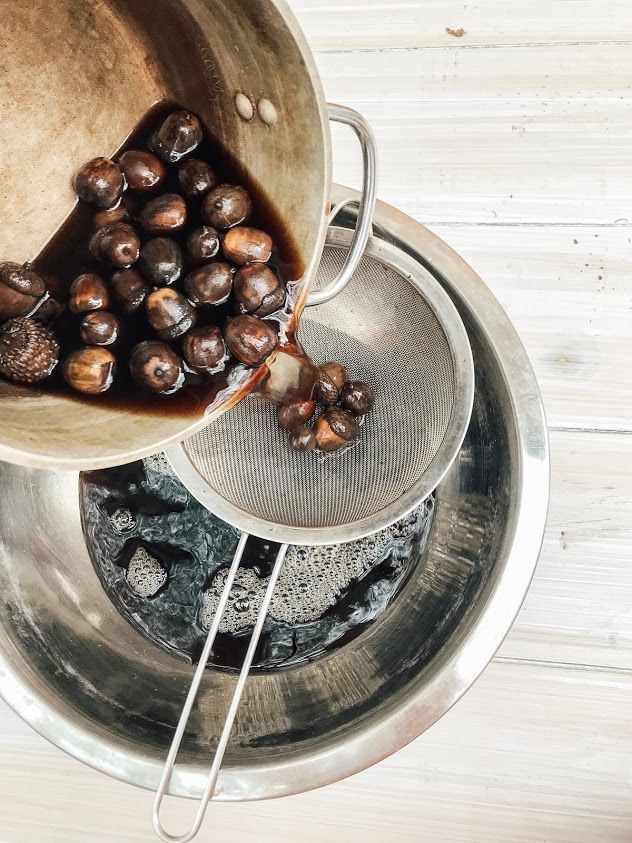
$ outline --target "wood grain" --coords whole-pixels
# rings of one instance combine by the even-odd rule
[[[477,843],[481,841],[571,843],[617,843],[631,840],[632,814],[629,749],[632,689],[631,675],[506,663],[492,664],[466,696],[425,735],[385,762],[336,785],[294,797],[260,803],[211,805],[199,843],[226,839],[234,843],[292,843],[416,841],[431,843]],[[5,843],[132,843],[154,843],[149,824],[151,794],[123,785],[86,768],[47,745],[3,708],[0,714],[3,772],[0,781],[0,839]],[[179,801],[169,805],[170,829],[181,830],[193,811],[193,803]]]
[[[384,0],[292,0],[292,7],[315,50],[354,50],[386,47],[401,48],[449,46],[454,48],[516,44],[563,44],[571,42],[621,41],[632,42],[632,8],[626,0],[610,0],[606,8],[601,0],[569,0],[554,2],[547,0],[412,0],[393,2]],[[446,29],[465,30],[462,36],[451,35]]]
[[[505,657],[596,666],[632,671],[632,435],[583,432],[552,432],[551,436],[552,474],[551,502],[545,538],[535,577],[522,609],[500,652]]]
[[[468,260],[500,300],[518,331],[532,361],[543,395],[549,425],[556,428],[576,428],[632,430],[632,342],[632,230],[625,227],[462,225],[432,225],[433,230]]]
[[[626,224],[631,224],[632,169],[629,165],[629,140],[632,135],[632,49],[626,45],[591,45],[484,48],[473,50],[374,51],[355,53],[321,53],[316,56],[328,98],[357,107],[371,122],[379,142],[379,196],[424,222]],[[343,184],[359,185],[359,152],[347,129],[334,127],[334,177]]]

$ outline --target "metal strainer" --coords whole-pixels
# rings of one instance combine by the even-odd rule
[[[248,397],[196,435],[167,452],[177,474],[189,491],[214,514],[243,531],[180,719],[154,803],[153,825],[162,840],[183,843],[195,836],[213,792],[240,699],[288,545],[333,544],[355,540],[385,528],[411,511],[436,488],[460,449],[471,414],[474,389],[473,361],[467,334],[454,305],[439,283],[406,253],[373,236],[350,284],[333,299],[303,314],[299,335],[303,347],[318,362],[337,359],[358,379],[366,381],[375,392],[375,409],[366,417],[358,444],[337,455],[295,454],[277,423],[274,408],[256,397]],[[192,830],[180,836],[169,835],[160,825],[159,812],[179,747],[249,534],[281,543],[215,755],[206,788]],[[330,228],[315,290],[324,289],[339,274],[354,233],[344,228]]]

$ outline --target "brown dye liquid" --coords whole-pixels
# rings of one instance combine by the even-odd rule
[[[118,342],[110,348],[117,358],[117,372],[114,383],[108,391],[98,396],[88,396],[74,391],[63,380],[60,364],[40,389],[67,397],[81,403],[93,403],[111,409],[122,409],[159,415],[198,417],[209,407],[221,403],[235,393],[252,391],[264,381],[268,371],[265,365],[254,370],[230,360],[223,372],[210,376],[187,371],[185,384],[176,394],[156,395],[142,391],[129,375],[128,362],[131,349],[139,342],[157,338],[145,318],[142,307],[137,315],[121,315],[122,330]],[[247,223],[268,232],[275,245],[270,262],[289,289],[285,309],[267,318],[279,326],[280,344],[293,354],[302,354],[294,338],[296,323],[294,305],[301,293],[304,270],[295,241],[262,186],[255,182],[227,148],[205,128],[202,142],[189,156],[209,161],[220,183],[240,184],[249,191],[254,211]],[[94,272],[108,279],[111,275],[89,253],[88,244],[93,231],[94,209],[79,201],[68,218],[33,262],[34,269],[46,280],[49,292],[64,303],[73,280],[81,273]],[[148,140],[168,114],[178,108],[176,104],[163,102],[153,107],[132,132],[113,158],[132,148],[148,149]],[[79,326],[83,315],[66,312],[52,326],[61,346],[61,360],[73,349],[80,347]],[[167,235],[179,243],[185,259],[182,275],[172,287],[183,292],[183,280],[192,267],[186,262],[186,240],[191,231],[203,224],[199,209],[201,201],[187,200],[189,220],[181,230]],[[222,325],[234,312],[231,300],[215,308],[197,309],[197,326]],[[138,199],[139,207],[154,196],[166,192],[181,193],[177,178],[179,163],[168,165],[168,177],[158,190],[141,195],[129,190],[125,194]],[[140,226],[135,227],[143,243],[155,235],[146,235]],[[179,340],[170,344],[180,354]],[[115,303],[111,310],[118,312]]]

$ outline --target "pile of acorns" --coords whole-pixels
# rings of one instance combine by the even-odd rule
[[[66,308],[77,317],[75,346],[61,363],[65,382],[81,393],[96,395],[107,391],[117,378],[117,366],[126,362],[136,384],[154,394],[172,394],[184,384],[186,372],[209,376],[223,370],[230,356],[250,368],[262,364],[279,343],[277,323],[262,320],[284,306],[287,288],[269,263],[274,243],[267,233],[246,224],[254,208],[248,192],[239,185],[220,184],[208,162],[190,156],[204,136],[199,118],[183,109],[170,114],[149,140],[150,151],[129,148],[115,161],[100,157],[89,161],[76,175],[74,185],[79,198],[94,208],[94,230],[88,249],[99,266],[98,272],[87,272],[72,280]],[[35,383],[48,377],[59,363],[60,339],[37,310],[48,297],[45,282],[28,266],[7,262],[0,264],[0,360],[0,374],[19,383]],[[155,336],[134,346],[125,361],[115,359],[117,344],[130,316],[143,316]],[[213,324],[212,309],[227,302],[231,295],[235,314],[221,326]],[[169,174],[169,165],[177,168],[178,192],[159,193]],[[184,243],[182,231],[190,231]]]
[[[328,454],[351,445],[358,437],[360,432],[360,419],[370,412],[374,403],[373,392],[367,384],[357,380],[349,380],[345,368],[338,362],[327,362],[320,365],[313,399],[297,400],[280,405],[277,409],[277,419],[281,428],[290,431],[290,444],[297,451],[303,453],[318,449]],[[324,408],[312,428],[309,424],[317,413],[319,403]]]

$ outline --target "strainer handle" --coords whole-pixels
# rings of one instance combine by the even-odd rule
[[[153,804],[152,817],[153,828],[160,839],[166,843],[187,843],[197,834],[200,828],[210,799],[215,789],[220,769],[246,682],[281,568],[289,545],[280,546],[259,612],[218,743],[204,791],[191,829],[180,835],[172,835],[163,828],[160,818],[161,803],[166,793],[184,732],[190,716],[220,624],[249,535],[242,533],[201,655],[179,720]]]
[[[336,104],[328,104],[328,114],[330,120],[348,125],[355,131],[361,145],[363,162],[363,186],[354,236],[344,265],[337,277],[325,287],[308,295],[307,306],[320,305],[332,299],[344,289],[351,279],[365,251],[368,239],[371,232],[376,198],[377,174],[377,147],[375,137],[370,126],[363,116],[353,109]]]

